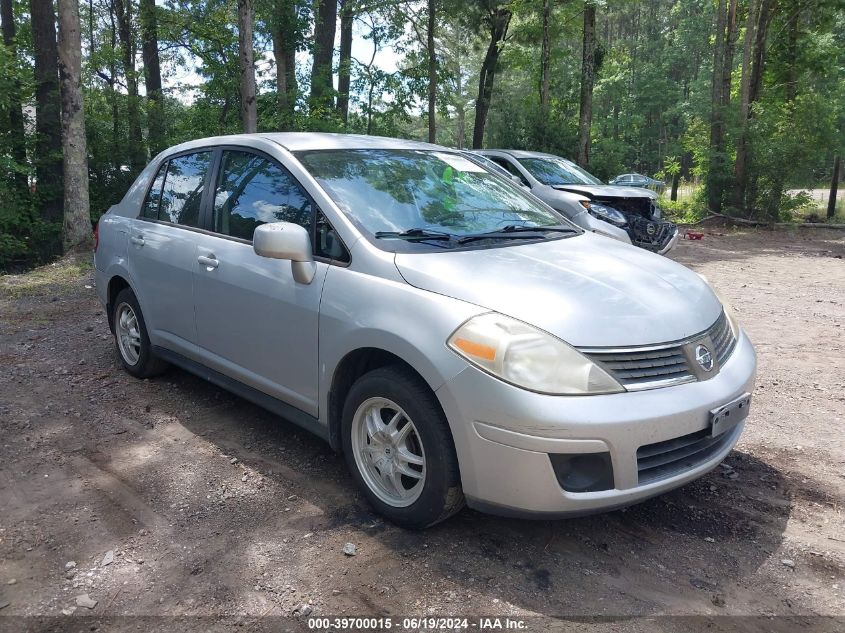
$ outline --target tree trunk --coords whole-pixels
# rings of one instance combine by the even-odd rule
[[[550,97],[550,37],[551,7],[551,0],[543,0],[542,29],[541,56],[540,102],[540,112],[542,119],[541,123],[543,131],[543,144],[546,144],[545,134],[546,126],[546,119],[549,113]]]
[[[719,0],[717,8],[717,20],[714,47],[714,56],[711,89],[711,111],[709,153],[709,163],[706,186],[708,208],[715,213],[721,213],[724,192],[727,185],[727,158],[725,154],[725,116],[730,97],[730,87],[733,52],[736,38],[736,8],[737,0],[730,0],[728,5],[725,0]]]
[[[166,147],[165,138],[162,85],[158,45],[158,33],[155,0],[140,0],[139,8],[145,85],[147,97],[148,123],[148,141],[151,155],[156,155]]]
[[[742,211],[745,207],[745,194],[747,183],[747,153],[749,118],[750,111],[751,57],[755,35],[758,9],[758,0],[749,0],[748,12],[743,45],[742,67],[740,84],[739,133],[737,141],[736,154],[734,169],[734,189],[733,206]]]
[[[794,101],[797,95],[798,79],[798,65],[797,61],[798,51],[799,22],[800,14],[800,6],[788,8],[789,13],[787,28],[787,50],[786,83],[785,90],[787,103]]]
[[[59,0],[59,31],[58,35],[59,65],[61,80],[61,95],[65,213],[64,214],[63,239],[65,251],[86,249],[92,247],[92,235],[89,202],[88,168],[83,97],[81,82],[81,38],[78,0]]]
[[[136,175],[144,168],[146,161],[146,154],[143,144],[138,97],[138,81],[135,66],[135,47],[132,28],[131,0],[112,0],[115,14],[118,24],[118,35],[120,42],[122,63],[127,87],[128,154],[130,166],[130,175]]]
[[[836,207],[838,190],[838,186],[840,174],[840,155],[837,153],[834,157],[833,173],[831,183],[826,217],[831,220],[834,216]]]
[[[281,115],[288,113],[289,107],[287,76],[287,57],[285,54],[283,36],[279,28],[274,28],[272,32],[272,37],[273,53],[276,66],[276,78],[277,104]]]
[[[16,80],[12,85],[12,90],[8,96],[9,104],[9,123],[12,158],[16,164],[13,180],[15,190],[23,203],[28,197],[28,189],[27,176],[24,171],[26,163],[26,141],[22,105],[20,99],[20,85]],[[12,0],[0,0],[0,22],[2,22],[2,30],[3,40],[13,59],[17,59],[16,33]]]
[[[785,103],[788,123],[791,127],[794,118],[795,110],[795,100],[797,93],[798,75],[797,71],[798,65],[798,44],[800,12],[800,7],[788,7],[786,54]],[[785,190],[784,170],[776,170],[772,180],[768,204],[766,205],[768,218],[773,222],[779,220],[780,206]]]
[[[36,128],[35,161],[37,202],[41,217],[45,222],[59,224],[63,221],[62,146],[61,121],[61,103],[59,90],[58,53],[56,36],[55,15],[52,2],[40,0],[30,0],[30,8],[34,51]],[[56,232],[56,239],[42,245],[44,255],[60,255],[62,248],[60,234]]]
[[[510,9],[503,7],[491,11],[487,20],[490,30],[490,41],[482,65],[479,78],[479,88],[476,102],[475,117],[473,133],[473,149],[481,149],[483,142],[484,130],[491,101],[493,88],[500,50],[500,45],[505,39],[512,14]]]
[[[313,60],[311,76],[311,88],[310,103],[312,110],[328,110],[333,108],[333,84],[332,65],[337,16],[337,0],[314,0],[314,6],[315,22]]]
[[[371,77],[368,94],[367,117],[367,121],[366,134],[371,136],[372,130],[372,114],[373,110],[374,90],[374,82]]]
[[[748,116],[753,118],[753,110],[752,106],[760,97],[762,93],[762,85],[765,66],[765,58],[768,29],[772,15],[771,11],[774,0],[761,0],[755,32],[755,41],[752,56],[752,65],[749,90],[749,107]],[[749,217],[757,201],[757,179],[751,177],[751,167],[753,159],[753,148],[749,143],[747,147],[746,168],[743,186],[746,191],[744,197],[746,201],[746,210]]]
[[[428,143],[436,143],[436,98],[437,76],[435,41],[436,7],[435,0],[428,0],[427,44],[428,72]]]
[[[743,122],[747,118],[750,105],[749,97],[750,95],[750,74],[751,56],[755,36],[757,16],[759,7],[758,0],[749,0],[748,13],[746,20],[746,28],[743,43],[742,69],[741,73],[740,90],[740,117]]]
[[[738,34],[737,21],[737,0],[729,0],[727,8],[725,42],[723,57],[723,65],[721,75],[722,86],[720,92],[721,101],[720,106],[719,130],[716,151],[719,157],[720,164],[719,177],[717,184],[720,209],[723,200],[729,199],[728,190],[730,186],[730,170],[726,153],[726,132],[727,126],[726,117],[730,109],[730,103],[733,67],[733,62]]]
[[[462,99],[463,92],[462,81],[462,70],[459,62],[456,68],[455,76],[457,100],[459,102],[455,105],[457,126],[456,137],[456,145],[457,149],[464,149],[466,144],[466,114],[463,100]]]
[[[728,11],[726,18],[726,25],[725,46],[722,71],[722,83],[721,96],[722,110],[723,114],[727,112],[730,102],[733,65],[733,61],[738,34],[737,23],[737,0],[729,0]],[[722,126],[721,134],[724,139],[725,132],[725,121],[723,117],[721,122]]]
[[[578,164],[584,167],[589,166],[591,121],[592,117],[592,98],[595,75],[595,25],[596,9],[594,4],[587,2],[584,9],[583,41],[579,121],[579,141]]]
[[[671,201],[677,201],[678,190],[679,186],[680,178],[680,170],[678,172],[672,175],[671,189],[670,198]]]
[[[280,129],[288,129],[291,123],[297,96],[297,88],[295,55],[296,49],[296,32],[295,25],[297,17],[296,8],[294,0],[275,0],[274,9],[274,21],[272,25],[272,36],[273,52],[276,65],[276,84],[279,113]]]
[[[255,133],[257,129],[257,113],[255,67],[253,46],[254,0],[238,0],[239,63],[240,73],[240,96],[242,127],[244,133]]]
[[[722,117],[722,99],[721,95],[725,37],[726,9],[726,0],[718,0],[717,9],[717,18],[713,51],[714,49],[711,85],[711,107],[709,147],[710,155],[707,178],[707,196],[709,208],[715,212],[721,212],[721,198],[717,183],[717,175],[722,163],[716,152],[720,142],[721,121]]]
[[[342,5],[340,19],[340,40],[339,57],[337,109],[345,125],[348,120],[350,87],[351,83],[351,61],[352,33],[354,18],[352,0],[342,0]]]
[[[112,117],[112,154],[111,161],[113,169],[116,173],[121,174],[120,169],[121,146],[119,106],[117,90],[116,89],[117,73],[116,62],[113,56],[109,56],[109,69],[110,75],[107,81],[109,88],[109,99],[111,107]],[[117,50],[117,30],[113,4],[109,3],[110,33],[110,42],[112,50]]]

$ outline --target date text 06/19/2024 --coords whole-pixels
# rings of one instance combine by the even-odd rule
[[[410,630],[416,631],[427,630],[435,631],[474,630],[483,631],[506,630],[527,631],[527,624],[525,620],[515,618],[494,616],[490,617],[467,618],[463,617],[412,617],[394,618],[389,617],[324,617],[308,618],[307,623],[309,629],[319,631],[329,630],[340,631]]]

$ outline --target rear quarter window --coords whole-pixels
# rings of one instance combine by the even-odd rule
[[[162,188],[164,182],[165,174],[168,162],[164,162],[159,169],[151,187],[148,192],[141,210],[141,217],[148,219],[158,219]]]
[[[168,164],[161,196],[158,219],[177,224],[193,227],[199,227],[201,203],[207,173],[211,163],[212,151],[205,151],[176,157],[170,160]]]

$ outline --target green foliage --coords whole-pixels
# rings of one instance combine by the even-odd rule
[[[738,108],[745,19],[751,0],[738,0],[738,39],[733,60],[731,103],[725,108],[725,150],[715,155],[710,149],[711,89],[716,1],[710,0],[597,1],[597,62],[593,98],[589,170],[603,180],[631,171],[654,175],[667,181],[703,182],[722,200],[728,213],[774,221],[808,214],[807,199],[787,194],[789,190],[829,181],[833,154],[845,154],[845,17],[840,0],[815,0],[811,3],[774,2],[761,89],[748,124],[748,186],[742,209],[732,209],[735,185],[734,167],[741,130]],[[485,146],[540,150],[571,158],[577,156],[584,2],[552,2],[549,34],[550,102],[546,113],[540,107],[543,2],[539,0],[483,0],[461,3],[436,1],[436,134],[440,144],[462,147],[470,145],[482,62],[489,44],[491,11],[504,7],[513,14],[500,53],[484,137]],[[428,134],[427,2],[343,0],[355,15],[349,116],[345,123],[328,99],[317,108],[308,103],[314,16],[311,0],[255,0],[255,55],[258,67],[258,130],[350,132],[422,139]],[[241,131],[236,0],[156,0],[156,14],[164,87],[165,144]],[[0,45],[0,217],[0,268],[33,264],[44,257],[37,246],[61,228],[39,224],[33,173],[33,53],[28,0],[14,0],[17,55]],[[136,175],[131,173],[126,80],[110,1],[80,2],[92,220],[120,199]],[[296,83],[287,93],[293,108],[282,112],[277,94],[274,46],[280,43],[297,54]],[[706,190],[699,187],[695,195],[677,202],[662,201],[668,217],[691,223],[704,216]],[[12,134],[9,115],[17,91],[27,117],[25,161]],[[136,1],[132,2],[132,42],[137,52],[135,73],[145,92]],[[399,57],[396,70],[380,68],[378,55],[388,47]],[[141,123],[147,126],[147,104],[143,95],[139,100]]]
[[[0,271],[19,270],[25,269],[33,265],[47,261],[48,257],[43,251],[42,245],[52,243],[61,236],[61,226],[44,223],[31,211],[29,199],[9,187],[8,181],[0,181],[0,198],[3,202],[0,206]]]
[[[672,201],[667,197],[661,197],[660,202],[664,217],[669,220],[681,224],[696,224],[706,217],[707,213],[706,205],[700,193],[685,200]]]

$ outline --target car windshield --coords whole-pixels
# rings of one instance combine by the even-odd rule
[[[428,240],[442,247],[459,245],[458,239],[467,236],[505,231],[499,237],[500,241],[526,239],[525,231],[514,232],[512,227],[573,227],[564,218],[507,181],[492,174],[460,154],[429,150],[362,149],[334,149],[298,152],[297,157],[339,207],[359,226],[376,238],[394,238],[417,242]],[[563,233],[539,230],[536,239],[560,237]]]
[[[575,164],[560,158],[549,157],[541,158],[518,158],[519,162],[540,182],[549,186],[578,184],[583,185],[603,185],[601,181]]]

